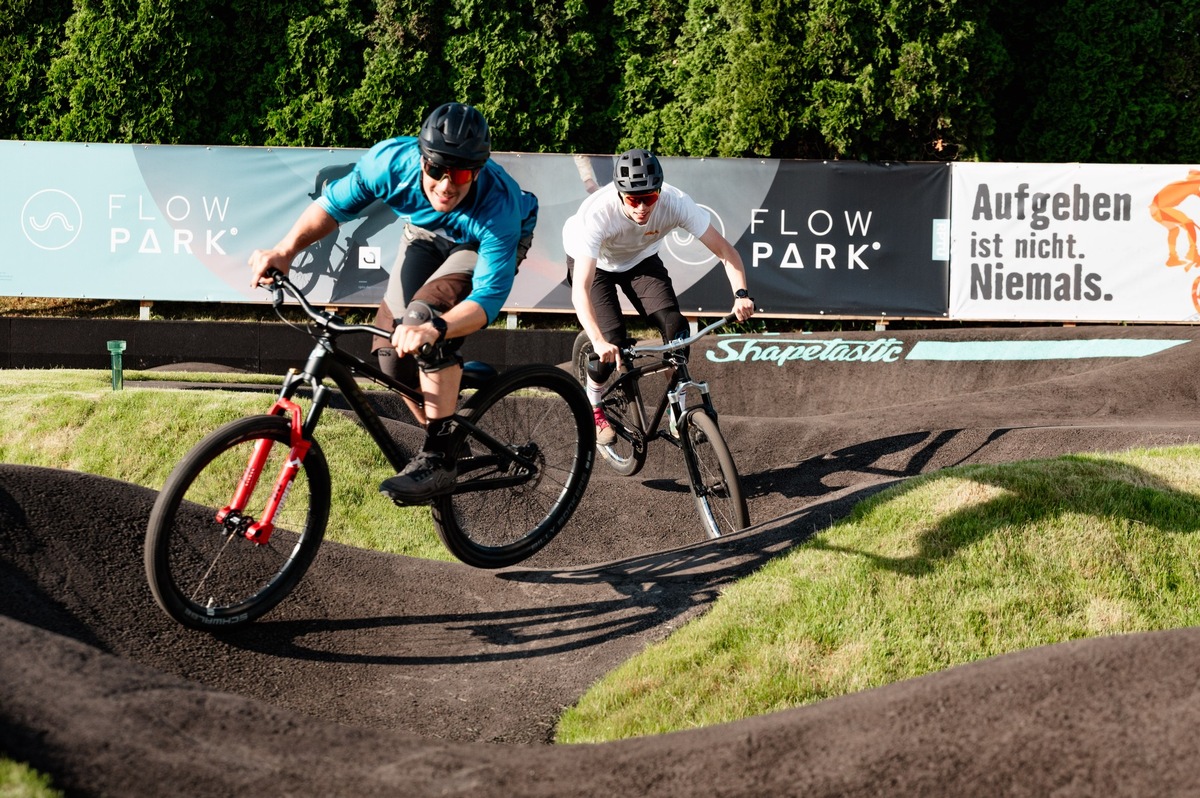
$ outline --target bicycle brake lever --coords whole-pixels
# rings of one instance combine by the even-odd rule
[[[277,309],[284,303],[285,298],[281,280],[282,275],[277,270],[272,269],[267,272],[272,279],[271,285],[267,286],[272,295],[272,306]]]

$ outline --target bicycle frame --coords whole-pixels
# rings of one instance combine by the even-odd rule
[[[687,394],[693,390],[701,396],[699,406],[715,418],[716,412],[711,400],[707,383],[693,380],[688,372],[686,359],[680,354],[673,353],[660,361],[636,367],[624,359],[620,375],[605,392],[607,394],[623,390],[636,397],[634,404],[640,429],[630,431],[641,436],[641,442],[646,443],[659,439],[665,440],[678,447],[678,422],[690,408],[687,404]],[[668,384],[649,415],[640,388],[640,379],[668,370],[672,371]],[[666,434],[661,427],[664,417],[669,415],[669,421]]]
[[[717,414],[711,399],[707,382],[693,380],[688,369],[687,357],[682,350],[709,333],[737,318],[731,314],[704,328],[691,337],[656,346],[621,348],[619,377],[605,390],[605,395],[624,389],[634,397],[639,426],[642,439],[639,443],[647,443],[660,438],[679,448],[678,425],[685,413],[694,408],[701,408],[716,421]],[[645,405],[640,389],[641,378],[672,370],[669,381],[648,422]],[[661,360],[637,366],[632,362],[637,358],[649,356],[662,353]],[[699,403],[687,404],[687,394],[694,390],[699,396]],[[668,434],[664,434],[661,428],[663,417],[669,414]]]
[[[324,381],[331,380],[393,469],[398,472],[407,464],[409,458],[393,439],[356,379],[360,375],[399,394],[419,407],[424,407],[423,394],[412,386],[394,379],[360,358],[337,347],[335,340],[340,333],[367,332],[387,338],[389,333],[371,325],[345,325],[336,316],[316,310],[301,293],[281,279],[274,284],[276,307],[282,300],[279,290],[284,287],[294,296],[314,323],[323,329],[302,371],[291,369],[286,374],[278,397],[268,414],[290,418],[290,453],[277,478],[271,497],[260,518],[252,523],[241,515],[247,500],[257,486],[270,446],[270,441],[260,441],[252,455],[230,503],[217,514],[217,520],[232,534],[239,534],[257,543],[267,543],[274,528],[274,518],[309,448],[317,425],[331,397],[331,390]],[[454,423],[470,430],[472,436],[490,450],[490,454],[461,457],[458,462],[459,475],[485,468],[497,467],[509,473],[508,478],[492,478],[486,486],[475,486],[469,481],[461,482],[454,491],[459,493],[523,484],[536,470],[536,465],[521,452],[511,449],[456,412],[452,417]],[[464,368],[463,388],[475,387],[495,372],[483,364],[466,364],[473,369]],[[305,385],[311,390],[311,409],[306,419],[301,407],[293,401],[295,394]]]

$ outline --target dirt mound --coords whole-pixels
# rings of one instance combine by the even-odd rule
[[[178,628],[154,606],[142,573],[141,542],[153,491],[81,473],[0,464],[0,632],[7,644],[0,660],[0,751],[51,774],[58,785],[77,795],[298,795],[447,794],[507,795],[864,794],[1095,793],[1158,794],[1195,792],[1196,707],[1190,669],[1200,646],[1195,629],[1095,640],[1020,652],[846,698],[708,729],[598,746],[547,746],[558,715],[599,676],[704,610],[727,585],[845,514],[856,501],[894,481],[952,465],[1195,441],[1192,341],[1150,356],[1068,361],[1059,369],[1000,362],[955,363],[963,390],[921,397],[912,380],[885,405],[848,399],[862,392],[862,376],[789,382],[780,374],[710,375],[720,408],[740,406],[720,419],[741,469],[755,527],[715,543],[700,540],[677,453],[659,446],[641,474],[626,480],[598,468],[575,518],[564,533],[531,561],[495,573],[326,544],[297,592],[253,627],[216,636]],[[816,385],[842,398],[841,411],[771,417],[746,413],[737,391],[772,392],[780,402]],[[1130,331],[1135,336],[1191,338],[1172,331]]]

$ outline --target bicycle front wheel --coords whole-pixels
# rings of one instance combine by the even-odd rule
[[[701,409],[695,409],[684,415],[682,443],[694,497],[706,534],[711,538],[716,538],[749,526],[748,510],[742,495],[740,480],[732,456],[715,420]]]
[[[290,451],[290,420],[266,414],[237,420],[214,431],[191,450],[169,476],[151,511],[144,548],[144,563],[149,585],[157,603],[168,615],[185,626],[213,631],[249,623],[270,610],[290,593],[310,565],[323,538],[330,508],[330,478],[326,459],[314,440],[275,513],[274,529],[265,543],[251,541],[245,534],[275,492],[278,477]],[[269,450],[256,487],[240,511],[227,517],[222,511],[230,505],[259,442]]]
[[[436,530],[449,551],[462,561],[479,568],[497,568],[515,564],[537,552],[562,530],[582,498],[594,461],[595,433],[590,407],[583,389],[567,372],[552,366],[531,365],[513,369],[495,378],[468,400],[460,414],[500,446],[499,453],[466,425],[457,425],[452,445],[458,453],[459,475],[455,493],[434,499],[432,510]]]

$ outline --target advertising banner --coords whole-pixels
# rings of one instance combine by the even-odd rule
[[[0,154],[9,189],[0,199],[0,227],[10,248],[0,272],[0,292],[8,295],[178,301],[266,302],[267,292],[250,287],[246,262],[252,250],[275,244],[326,183],[348,173],[365,150],[126,145],[3,141]],[[946,315],[950,167],[940,164],[876,164],[735,159],[663,158],[667,180],[692,195],[744,258],[752,292],[763,312],[780,315]],[[494,156],[524,188],[539,196],[539,220],[532,246],[506,306],[507,310],[571,311],[560,229],[590,191],[611,181],[613,156],[501,153]],[[372,306],[380,301],[398,249],[402,220],[379,204],[295,258],[292,277],[315,303]],[[662,253],[686,313],[721,313],[733,305],[723,265],[694,238],[679,230],[664,243]]]
[[[954,165],[951,236],[950,317],[975,320],[1196,321],[1200,312],[1200,270],[1191,271],[1200,261],[1196,247],[1196,220],[1200,220],[1200,167],[1081,164],[1004,164],[962,163]]]
[[[329,150],[144,146],[4,141],[0,147],[7,188],[0,200],[0,228],[8,245],[8,256],[0,267],[0,291],[9,295],[121,299],[235,302],[268,300],[267,292],[251,288],[246,260],[253,249],[275,244],[318,188],[323,174],[348,159]],[[322,243],[330,261],[341,264],[348,260],[337,249],[356,233],[357,224]]]
[[[735,199],[731,220],[746,225],[732,236],[745,263],[755,304],[765,313],[820,315],[945,317],[949,260],[949,165],[795,161],[763,161],[763,173],[750,180],[729,180],[723,193],[760,188],[763,195]],[[690,162],[697,184],[706,185],[710,161]],[[727,296],[729,284],[714,280],[707,284]],[[673,165],[668,158],[664,166],[670,182]]]

